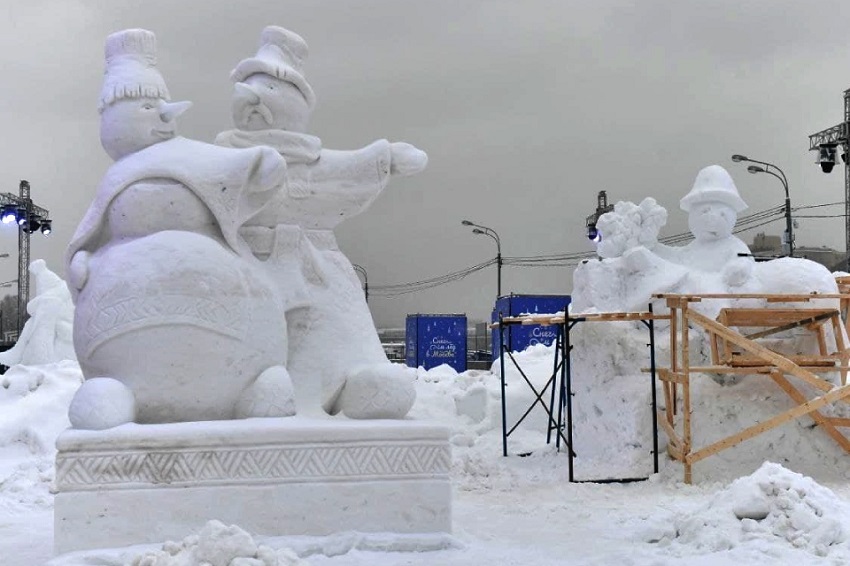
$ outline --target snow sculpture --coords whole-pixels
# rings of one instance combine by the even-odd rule
[[[41,365],[67,360],[76,360],[72,337],[74,306],[67,286],[64,281],[48,269],[44,260],[36,260],[28,267],[35,283],[36,295],[27,303],[27,311],[30,316],[13,348],[0,354],[0,363],[9,366],[18,364],[29,365]]]
[[[651,198],[645,199],[639,206],[622,202],[616,204],[613,212],[602,215],[597,225],[603,236],[598,251],[603,260],[586,262],[575,269],[572,307],[575,313],[594,308],[605,311],[644,310],[653,293],[670,292],[694,293],[707,292],[755,292],[759,285],[754,275],[755,263],[746,244],[732,233],[739,212],[747,208],[727,171],[717,164],[700,170],[690,192],[680,200],[680,206],[688,215],[688,223],[695,240],[680,248],[659,243],[657,234],[666,221],[666,211]],[[717,302],[711,308],[720,308]]]
[[[618,202],[612,211],[601,216],[597,225],[603,237],[598,249],[601,261],[586,261],[575,270],[571,309],[575,313],[595,309],[602,311],[625,311],[644,310],[653,293],[837,293],[837,285],[829,270],[817,263],[801,258],[786,258],[760,263],[754,261],[746,244],[732,233],[739,212],[747,208],[727,171],[717,164],[700,170],[690,192],[681,199],[680,207],[688,213],[688,223],[695,240],[684,246],[667,246],[657,241],[659,231],[666,221],[666,211],[649,197],[638,206],[627,202]],[[693,307],[712,317],[729,303],[719,300],[698,304]],[[776,276],[788,270],[787,262],[793,262],[799,276],[792,279]]]
[[[116,162],[109,168],[66,253],[66,271],[76,306],[73,343],[86,380],[75,397],[69,413],[74,428],[102,429],[126,422],[156,423],[290,415],[294,413],[292,385],[286,370],[286,333],[282,303],[238,229],[272,199],[284,182],[287,164],[270,148],[228,149],[176,136],[176,119],[191,103],[170,101],[166,85],[156,66],[155,35],[139,29],[114,33],[105,41],[106,69],[100,100],[102,146]]]
[[[288,162],[287,186],[240,231],[276,282],[279,291],[285,297],[290,341],[288,368],[295,385],[298,411],[308,413],[324,410],[332,415],[340,411],[350,418],[400,418],[408,412],[415,399],[412,369],[389,362],[382,348],[353,266],[339,249],[333,231],[340,222],[364,211],[377,198],[392,177],[411,175],[425,169],[428,155],[409,144],[379,140],[357,150],[332,150],[324,148],[320,139],[305,132],[316,97],[303,74],[302,67],[307,55],[307,44],[299,35],[280,27],[270,26],[263,29],[257,54],[240,62],[230,75],[235,84],[231,109],[235,129],[219,133],[215,143],[231,147],[273,146]],[[330,346],[334,354],[326,355]]]

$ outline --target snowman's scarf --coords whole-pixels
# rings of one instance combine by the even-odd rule
[[[321,139],[311,135],[283,130],[272,130],[246,131],[235,129],[222,132],[216,137],[215,143],[222,146],[238,148],[245,148],[261,146],[268,146],[278,151],[286,160],[289,165],[304,163],[312,163],[319,159],[322,148]]]

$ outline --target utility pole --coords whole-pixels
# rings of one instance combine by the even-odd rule
[[[49,217],[49,211],[34,204],[30,196],[30,184],[25,180],[21,180],[19,186],[19,194],[7,193],[0,193],[0,220],[5,224],[16,223],[18,228],[18,294],[17,298],[18,314],[15,326],[19,337],[26,318],[26,307],[29,300],[29,292],[30,234],[40,229],[45,236],[52,231],[52,222]]]
[[[836,161],[836,150],[839,145],[843,148],[841,157],[845,165],[845,252],[850,258],[850,165],[848,155],[848,146],[850,146],[850,89],[844,91],[844,121],[832,127],[809,136],[810,144],[809,151],[818,151],[817,162],[825,173],[831,172]]]

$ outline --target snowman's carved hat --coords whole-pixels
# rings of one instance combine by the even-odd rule
[[[698,174],[690,192],[680,200],[680,208],[688,213],[693,205],[706,202],[720,202],[733,208],[737,214],[749,207],[742,199],[729,173],[722,167],[718,165],[712,165],[702,169]]]
[[[128,29],[108,35],[105,45],[105,55],[106,65],[103,84],[98,104],[98,111],[102,112],[104,108],[116,100],[127,98],[151,97],[169,101],[170,97],[165,81],[156,66],[156,38],[152,32],[142,29]]]
[[[303,63],[308,54],[308,48],[304,39],[297,34],[278,26],[267,26],[261,33],[260,46],[255,56],[240,61],[231,74],[231,80],[236,83],[242,82],[252,74],[261,73],[292,83],[300,90],[312,110],[316,101],[314,92],[304,77],[302,71]]]

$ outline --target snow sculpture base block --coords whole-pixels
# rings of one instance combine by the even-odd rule
[[[278,419],[257,419],[148,425],[129,424],[103,431],[68,430],[57,439],[55,518],[55,553],[183,539],[211,519],[238,525],[253,534],[274,536],[295,535],[326,535],[343,531],[400,533],[450,533],[451,527],[450,449],[446,427],[414,421],[361,421],[291,417]]]

